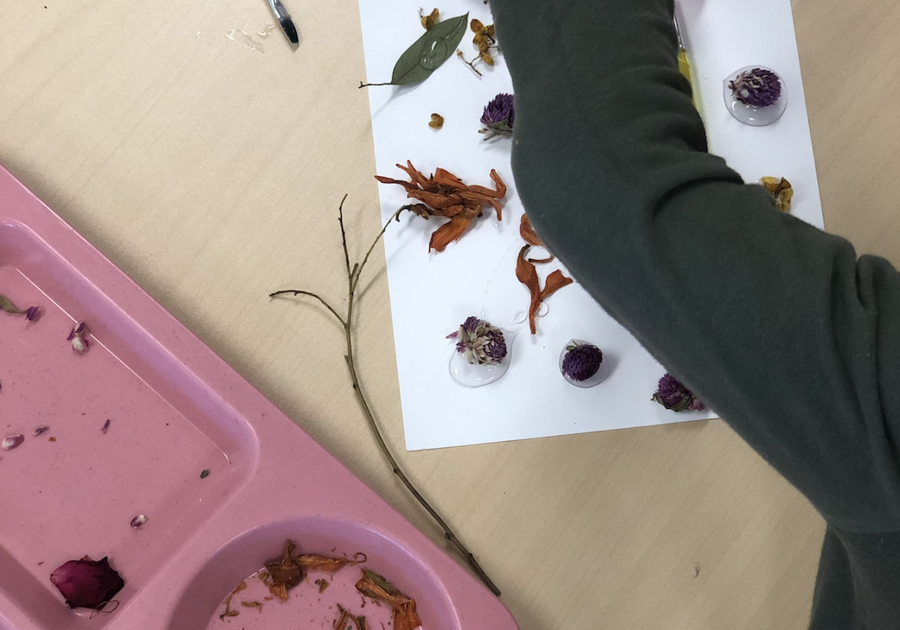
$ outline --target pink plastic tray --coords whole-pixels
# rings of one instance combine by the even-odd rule
[[[231,589],[261,566],[261,561],[277,554],[289,537],[305,552],[367,553],[369,567],[382,573],[415,600],[426,630],[512,630],[518,627],[507,609],[473,577],[371,491],[0,166],[0,291],[21,306],[40,304],[43,315],[35,323],[0,312],[0,437],[21,432],[26,441],[13,451],[0,451],[0,630],[138,629],[145,630],[200,630],[206,627]],[[65,561],[87,555],[97,560],[106,555],[126,581],[116,612],[89,617],[84,609],[70,610],[49,579],[51,571]],[[78,356],[65,339],[74,322],[87,322],[91,347]],[[137,513],[148,517],[141,529],[129,527]],[[41,425],[51,429],[36,438],[31,433]],[[237,616],[222,629],[242,627]],[[100,431],[108,418],[108,433]]]

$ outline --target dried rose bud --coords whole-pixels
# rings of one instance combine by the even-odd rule
[[[574,343],[567,346],[565,355],[562,364],[562,370],[564,374],[575,381],[582,382],[594,376],[598,371],[603,360],[602,351],[597,347],[591,344],[585,343]]]
[[[501,93],[491,100],[484,109],[480,122],[486,126],[479,132],[486,134],[485,141],[496,136],[512,136],[515,116],[514,99],[512,95],[505,93]]]
[[[447,337],[457,339],[456,348],[458,353],[463,354],[469,364],[490,365],[499,365],[507,355],[507,348],[505,339],[501,330],[488,322],[470,315],[457,331]]]
[[[652,400],[675,412],[687,411],[701,411],[705,409],[705,404],[701,401],[685,386],[673,376],[667,372],[659,381],[656,393],[653,395]]]
[[[20,434],[15,434],[7,437],[0,443],[0,448],[7,451],[14,449],[21,445],[24,441],[24,436]]]
[[[59,567],[50,575],[50,580],[61,592],[70,608],[82,607],[96,609],[116,595],[124,586],[124,581],[118,573],[110,567],[107,556],[98,561],[92,561],[87,555],[80,560],[70,560]]]
[[[772,71],[760,68],[755,68],[739,74],[728,85],[732,92],[733,97],[740,102],[755,107],[767,107],[772,105],[781,97],[782,87],[779,77]]]

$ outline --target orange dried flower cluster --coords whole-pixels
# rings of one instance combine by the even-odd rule
[[[479,51],[479,56],[487,65],[494,66],[494,61],[490,53],[490,49],[496,42],[495,25],[490,25],[486,26],[477,19],[472,19],[470,23],[470,28],[475,34],[473,41]]]
[[[529,289],[531,296],[528,316],[531,334],[536,334],[536,315],[541,304],[556,291],[574,282],[572,279],[567,277],[559,270],[555,270],[549,274],[542,290],[535,265],[551,262],[554,258],[552,254],[544,259],[530,259],[525,257],[532,246],[546,247],[543,242],[534,230],[527,215],[523,215],[520,225],[520,235],[528,244],[522,247],[517,258],[516,271],[517,279]]]
[[[407,191],[407,197],[423,202],[403,207],[426,219],[432,216],[448,217],[450,221],[441,226],[432,234],[429,244],[429,250],[443,251],[449,243],[459,240],[474,219],[483,215],[483,205],[491,205],[497,213],[498,220],[502,220],[502,207],[499,200],[506,196],[507,187],[494,169],[489,175],[496,185],[494,190],[482,186],[468,185],[451,173],[441,168],[437,168],[432,177],[426,177],[408,161],[406,166],[397,164],[398,168],[406,172],[410,178],[409,182],[376,175],[376,180],[382,183],[402,185]]]

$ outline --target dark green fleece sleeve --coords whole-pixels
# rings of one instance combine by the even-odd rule
[[[512,164],[519,193],[538,233],[600,304],[638,338],[650,352],[703,399],[809,499],[833,526],[855,534],[900,530],[900,479],[896,446],[900,416],[900,276],[885,259],[858,257],[849,243],[775,210],[766,190],[747,184],[720,158],[707,153],[703,123],[692,106],[689,86],[677,67],[671,0],[491,0],[502,48],[512,74],[517,106]]]

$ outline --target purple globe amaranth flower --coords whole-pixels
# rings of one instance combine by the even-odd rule
[[[98,561],[92,561],[87,555],[80,560],[70,560],[54,570],[50,577],[51,581],[61,592],[70,608],[82,607],[95,609],[108,602],[124,587],[124,581],[118,573],[110,567],[107,556]]]
[[[479,133],[487,134],[485,140],[501,135],[512,135],[515,117],[514,96],[506,93],[502,93],[493,98],[484,109],[480,122],[485,125],[485,128],[481,129]]]
[[[598,371],[603,360],[602,351],[597,347],[591,344],[585,343],[574,343],[566,347],[567,351],[563,359],[562,368],[564,375],[577,382],[582,382],[594,376]]]
[[[705,409],[705,404],[701,401],[685,386],[680,381],[667,372],[659,381],[656,393],[653,395],[652,400],[675,412],[688,411],[701,411]]]
[[[782,85],[778,76],[770,70],[758,68],[740,73],[728,84],[735,99],[742,103],[755,107],[768,107],[777,102],[782,93]]]
[[[457,339],[456,351],[464,356],[469,364],[488,365],[498,365],[506,357],[508,352],[505,339],[501,330],[488,322],[470,315],[456,331],[447,337]]]

